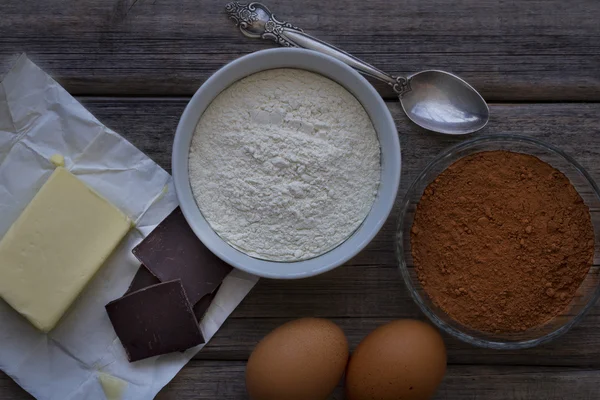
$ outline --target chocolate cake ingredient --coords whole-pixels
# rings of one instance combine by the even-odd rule
[[[139,244],[132,250],[133,254],[143,263],[148,270],[162,282],[180,279],[184,287],[188,298],[193,307],[202,297],[213,292],[230,272],[232,268],[209,250],[198,238],[186,221],[179,206],[166,218]]]
[[[282,68],[262,71],[237,81],[218,95],[203,113],[192,140],[189,156],[190,185],[203,216],[217,234],[235,248],[253,257],[274,261],[297,261],[313,258],[334,248],[350,237],[367,216],[376,197],[381,171],[380,147],[375,129],[366,111],[354,96],[342,86],[326,77],[304,70]]]
[[[126,295],[109,303],[105,306],[110,320],[124,348],[130,362],[141,360],[150,357],[177,351],[182,351],[205,342],[198,323],[180,280],[175,280],[150,286]]]
[[[432,301],[459,322],[474,329],[489,332],[518,332],[543,324],[559,314],[568,306],[591,266],[594,252],[594,234],[588,207],[565,175],[534,156],[504,151],[480,152],[461,159],[446,169],[426,188],[417,208],[411,232],[412,253],[419,280]]]

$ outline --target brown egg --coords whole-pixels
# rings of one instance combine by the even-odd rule
[[[346,400],[425,400],[431,398],[441,382],[446,370],[446,351],[444,343],[438,331],[424,322],[413,320],[398,320],[379,327],[364,338],[352,355],[346,373]]]
[[[348,343],[343,331],[334,323],[325,319],[305,318],[286,323],[272,331],[258,344],[249,358],[246,370],[246,387],[251,399],[258,400],[325,400],[334,389],[343,375],[349,357]]]

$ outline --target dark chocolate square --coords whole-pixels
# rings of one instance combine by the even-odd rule
[[[147,270],[147,268],[142,264],[139,268],[130,285],[124,295],[128,294],[147,287],[160,283],[160,280]]]
[[[142,264],[139,268],[128,289],[124,295],[131,293],[146,287],[160,283],[160,280],[147,270],[147,268]],[[208,309],[220,286],[212,292],[202,297],[193,307],[194,313],[199,323]]]
[[[131,362],[140,360],[150,357],[177,351],[182,351],[203,343],[204,339],[201,332],[196,318],[180,281],[174,280],[147,287],[131,293],[107,304],[106,309],[112,324]]]
[[[162,282],[180,278],[191,304],[195,305],[201,298],[215,290],[232,268],[211,252],[197,237],[189,226],[182,213],[179,206],[164,220],[137,246],[133,249],[133,253],[148,269],[154,275]]]

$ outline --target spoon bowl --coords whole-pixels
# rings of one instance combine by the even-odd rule
[[[489,109],[485,101],[475,89],[462,79],[447,72],[435,70],[427,70],[418,73],[408,78],[410,89],[399,96],[401,104],[407,116],[415,123],[426,129],[446,134],[465,134],[474,132],[484,127],[489,119]]]

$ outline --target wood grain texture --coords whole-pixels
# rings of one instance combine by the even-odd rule
[[[0,371],[0,400],[28,400],[35,399],[30,395],[8,376]]]
[[[597,400],[599,391],[597,384],[600,379],[600,370],[578,368],[550,367],[519,367],[451,365],[436,395],[433,400],[461,400],[470,399],[503,400],[538,399],[551,400]],[[193,360],[157,395],[156,400],[228,400],[237,400],[248,399],[245,388],[245,361],[203,361]],[[34,399],[5,375],[0,375],[0,400],[28,400]],[[328,400],[344,400],[342,381]]]
[[[383,0],[331,2],[282,0],[274,2],[265,1],[278,16],[296,24],[308,33],[330,42],[392,74],[410,74],[425,69],[443,69],[459,74],[480,90],[488,101],[528,100],[533,101],[600,101],[600,26],[597,19],[600,14],[600,2],[593,0],[566,2],[562,0],[499,1],[495,0],[411,0],[396,2]],[[59,0],[3,0],[1,8],[0,33],[0,75],[20,52],[25,52],[44,69],[55,76],[71,93],[95,95],[191,95],[206,78],[224,64],[240,56],[257,50],[275,47],[273,43],[243,37],[223,13],[224,0],[85,0],[66,2]],[[385,97],[394,96],[384,85],[376,85]]]
[[[600,317],[588,315],[582,322],[562,337],[548,344],[525,350],[510,350],[500,351],[477,348],[464,343],[448,335],[443,335],[448,351],[448,360],[449,364],[496,365],[588,367],[600,368],[600,336],[598,332]],[[273,329],[295,317],[275,318],[240,318],[235,314],[227,320],[218,333],[196,358],[200,360],[246,360],[257,342]],[[377,327],[394,319],[403,318],[425,319],[415,305],[396,315],[384,318],[372,317],[359,317],[331,318],[344,330],[352,350],[370,332]],[[313,316],[310,312],[297,314],[297,316]]]
[[[470,399],[503,400],[538,399],[551,400],[590,400],[597,399],[598,393],[597,383],[600,378],[600,371],[589,369],[510,367],[450,366],[434,400],[461,400]],[[157,396],[157,400],[194,399],[247,399],[244,377],[245,363],[193,361]],[[342,384],[340,384],[328,400],[344,400]]]
[[[594,400],[598,398],[598,390],[597,383],[600,379],[600,370],[570,368],[481,366],[459,365],[451,365],[436,395],[433,400],[459,400],[470,399],[503,400],[538,399],[551,400]],[[193,360],[157,395],[156,400],[215,400],[234,400],[248,399],[245,388],[245,361],[203,361]],[[0,400],[29,400],[33,398],[21,389],[8,376],[0,375]],[[328,400],[344,400],[342,383],[340,383]]]

